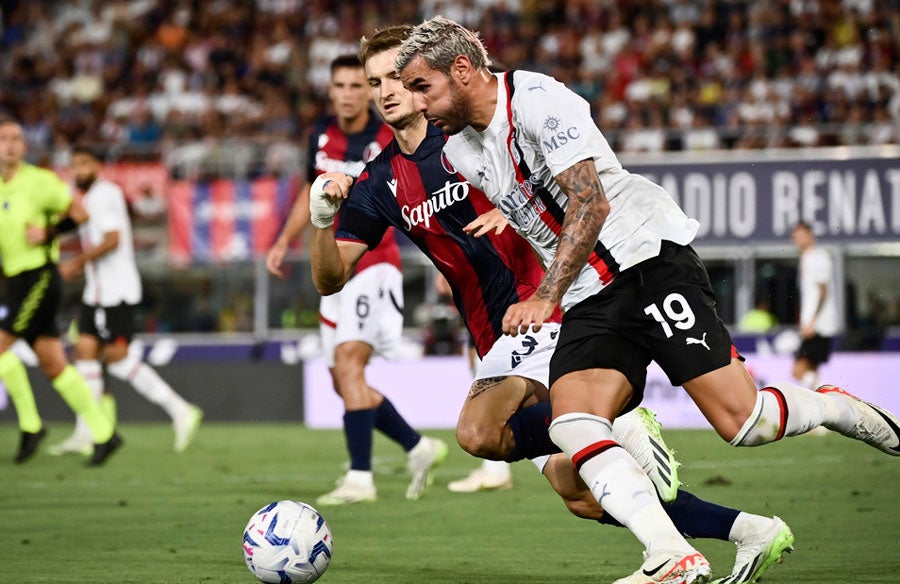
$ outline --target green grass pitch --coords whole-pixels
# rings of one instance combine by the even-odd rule
[[[254,583],[254,579],[244,565],[241,552],[242,529],[253,511],[272,500],[293,499],[310,502],[333,486],[346,458],[340,432],[310,431],[298,425],[205,424],[194,444],[181,456],[171,451],[172,431],[164,425],[132,424],[121,427],[127,445],[102,469],[86,469],[78,456],[52,457],[43,452],[21,467],[10,462],[19,437],[13,424],[0,425],[0,582],[7,584],[46,583]],[[418,502],[405,501],[404,457],[398,447],[379,437],[374,448],[378,503],[321,509],[333,531],[335,543],[333,562],[321,581],[327,584],[358,583],[425,584],[608,583],[633,571],[640,563],[640,545],[628,532],[571,517],[529,462],[514,465],[515,487],[507,492],[464,495],[451,493],[444,486],[478,464],[455,446],[428,494]],[[708,431],[670,431],[665,434],[684,464],[680,475],[689,490],[704,498],[757,513],[782,516],[795,531],[797,551],[765,575],[765,583],[801,583],[900,582],[900,461],[839,436],[801,437],[757,449],[732,449]],[[723,576],[731,570],[734,546],[726,542],[699,540],[694,543],[712,561],[714,575]],[[55,423],[48,444],[66,437],[70,427]],[[434,433],[452,442],[451,432]]]

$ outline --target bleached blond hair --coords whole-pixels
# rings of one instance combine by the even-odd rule
[[[410,35],[402,44],[394,66],[399,73],[416,57],[422,57],[430,68],[449,74],[452,64],[458,55],[466,56],[476,69],[487,69],[492,63],[478,33],[470,30],[450,19],[439,15],[415,27]]]

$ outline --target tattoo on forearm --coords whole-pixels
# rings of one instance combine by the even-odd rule
[[[475,380],[471,387],[468,395],[468,399],[471,399],[497,386],[505,380],[505,375],[500,377],[494,377]]]
[[[601,229],[609,212],[609,206],[593,160],[585,160],[577,163],[556,177],[557,182],[568,198],[568,206],[561,230],[559,242],[554,260],[548,267],[545,275],[536,293],[536,297],[553,302],[558,302],[584,266],[590,252],[594,248]]]

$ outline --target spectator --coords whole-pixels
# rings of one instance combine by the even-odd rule
[[[799,147],[821,144],[897,143],[900,114],[900,58],[896,11],[886,4],[870,2],[701,2],[673,0],[648,4],[624,2],[523,2],[516,0],[431,0],[421,3],[368,0],[361,2],[277,0],[190,2],[183,0],[84,0],[76,3],[14,2],[4,11],[0,42],[5,58],[0,61],[0,108],[23,118],[34,150],[48,160],[59,135],[69,142],[86,131],[109,144],[132,144],[158,152],[160,139],[177,140],[186,133],[169,131],[171,111],[180,112],[173,121],[209,131],[208,109],[223,114],[221,138],[239,131],[258,141],[286,132],[300,143],[309,121],[325,111],[328,65],[335,55],[354,51],[360,35],[390,21],[417,21],[441,10],[480,28],[490,50],[505,67],[538,69],[561,76],[597,107],[595,117],[614,141],[629,117],[651,120],[652,132],[686,139],[665,139],[661,148],[765,148],[773,145]],[[702,109],[706,119],[695,124],[691,118]],[[138,111],[149,107],[152,120]],[[702,146],[691,136],[696,129]]]

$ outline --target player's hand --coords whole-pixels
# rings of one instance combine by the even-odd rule
[[[282,269],[283,262],[286,256],[288,247],[288,243],[280,238],[278,238],[266,254],[266,267],[270,273],[279,278],[283,279],[284,275]]]
[[[533,297],[527,300],[511,305],[507,310],[502,322],[503,333],[514,336],[528,332],[529,327],[535,332],[539,331],[544,323],[554,312],[556,304]]]
[[[503,232],[508,225],[508,221],[497,208],[482,214],[463,228],[463,231],[475,237],[480,237],[492,231],[498,235]]]
[[[78,258],[74,258],[58,264],[58,270],[63,280],[70,281],[75,279],[83,273],[84,264],[85,263]]]
[[[347,198],[353,182],[352,178],[341,173],[325,173],[316,178],[310,188],[310,221],[316,227],[322,229],[330,228],[334,222],[334,218],[340,207],[342,200]]]
[[[47,235],[47,228],[28,223],[26,227],[26,240],[30,245],[35,246],[45,243]]]

